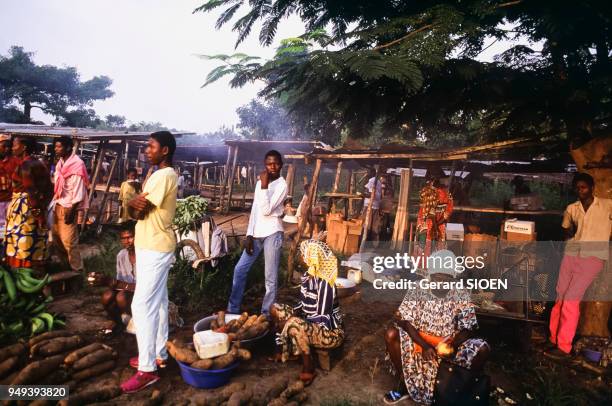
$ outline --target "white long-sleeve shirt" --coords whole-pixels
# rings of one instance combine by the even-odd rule
[[[279,231],[284,231],[281,217],[284,212],[284,201],[287,195],[287,185],[283,177],[279,178],[269,183],[268,189],[261,189],[261,181],[257,182],[255,190],[253,203],[247,231],[247,236],[252,236],[255,238],[263,238],[273,234]]]

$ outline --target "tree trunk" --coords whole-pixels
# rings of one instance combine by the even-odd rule
[[[29,101],[25,101],[24,104],[24,113],[23,111],[24,116],[24,120],[29,123],[30,121],[31,123],[31,114],[32,106],[30,102]]]
[[[579,334],[586,336],[594,336],[609,337],[608,320],[612,307],[612,301],[601,301],[612,288],[610,275],[611,269],[608,261],[606,261],[604,269],[587,290],[584,300],[581,304],[581,317],[578,329]],[[612,169],[606,163],[606,157],[612,149],[612,139],[604,137],[593,139],[580,147],[570,151],[579,171],[588,173],[595,179],[595,196],[612,199]]]

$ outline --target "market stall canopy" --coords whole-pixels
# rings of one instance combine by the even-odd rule
[[[382,165],[387,168],[408,168],[411,159],[414,163],[413,168],[426,169],[432,161],[450,168],[452,161],[462,161],[461,166],[456,167],[463,171],[480,173],[487,172],[564,172],[571,171],[573,167],[567,146],[559,142],[543,142],[529,138],[523,138],[473,146],[436,149],[429,149],[424,147],[393,144],[389,144],[376,148],[342,147],[334,149],[315,149],[308,157],[314,159],[320,159],[326,162],[332,162],[345,161],[349,166],[372,166],[376,164]]]
[[[225,145],[238,148],[238,161],[262,161],[266,153],[271,150],[276,150],[286,158],[302,158],[306,155],[311,153],[316,150],[329,151],[333,149],[320,141],[284,140],[265,141],[253,140],[225,140]]]
[[[145,141],[149,138],[150,132],[126,131],[118,130],[113,131],[71,127],[62,127],[42,125],[24,124],[0,123],[0,132],[11,135],[17,135],[30,136],[40,138],[57,138],[67,136],[84,143],[96,143],[102,141],[107,141],[110,143],[119,143],[124,140],[133,141]],[[184,135],[194,133],[183,131],[171,131],[178,138]]]

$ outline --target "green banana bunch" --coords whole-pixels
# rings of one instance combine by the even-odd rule
[[[11,302],[14,302],[17,296],[16,287],[10,272],[2,268],[0,268],[0,273],[2,274],[2,278],[8,295]]]
[[[25,293],[36,293],[46,286],[49,280],[49,275],[47,275],[42,279],[37,279],[31,276],[32,269],[22,268],[18,268],[16,274],[16,287],[21,291]]]

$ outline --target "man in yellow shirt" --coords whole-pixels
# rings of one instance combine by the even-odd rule
[[[167,282],[169,270],[173,262],[176,239],[171,225],[176,211],[177,188],[177,175],[172,166],[172,160],[176,145],[174,137],[168,130],[152,133],[145,152],[150,163],[158,168],[145,183],[143,192],[130,201],[131,216],[137,219],[135,240],[136,264],[136,272],[138,279],[132,303],[132,315],[135,326],[139,353],[137,359],[130,360],[130,365],[138,365],[138,372],[120,386],[125,393],[137,392],[159,380],[156,371],[157,367],[164,367],[167,358],[166,343],[168,336],[168,299]]]

